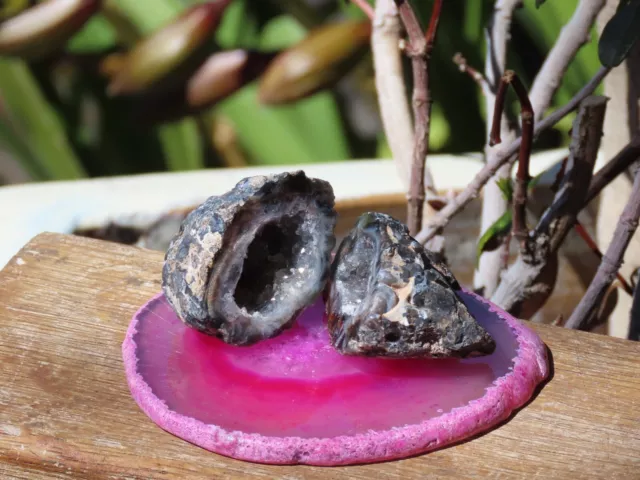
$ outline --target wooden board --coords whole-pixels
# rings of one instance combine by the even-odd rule
[[[465,443],[411,459],[372,465],[334,468],[265,466],[237,461],[207,452],[158,429],[139,409],[129,394],[121,359],[121,344],[130,318],[137,308],[160,289],[161,253],[70,236],[44,234],[34,238],[0,273],[0,479],[91,478],[99,479],[234,478],[340,479],[477,478],[586,478],[627,479],[640,478],[640,344],[597,335],[541,325],[535,326],[553,353],[555,369],[553,378],[532,402],[501,427]]]

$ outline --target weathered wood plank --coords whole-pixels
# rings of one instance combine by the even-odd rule
[[[69,478],[282,478],[339,479],[474,478],[640,478],[640,379],[637,374],[640,363],[640,344],[547,326],[535,326],[553,353],[556,374],[532,402],[501,427],[470,442],[411,459],[374,465],[337,468],[279,467],[250,464],[218,456],[188,444],[157,428],[138,408],[130,396],[123,371],[120,348],[131,314],[152,295],[158,292],[162,257],[159,253],[70,236],[44,234],[34,238],[0,273],[0,478],[32,479]]]

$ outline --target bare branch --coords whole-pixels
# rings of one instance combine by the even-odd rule
[[[640,134],[636,134],[626,146],[612,159],[595,174],[592,180],[587,197],[585,202],[585,206],[589,204],[611,181],[624,172],[635,162],[640,159]]]
[[[443,2],[443,0],[435,0],[432,11],[428,28],[425,36],[427,49],[427,56],[429,56],[433,47],[435,41],[439,20],[441,13]]]
[[[496,0],[491,18],[486,32],[486,47],[485,72],[488,88],[485,94],[485,107],[487,112],[496,112],[496,92],[499,88],[500,80],[506,69],[507,50],[511,34],[510,32],[514,10],[522,6],[522,0]],[[484,232],[503,216],[509,206],[498,186],[499,181],[510,176],[513,158],[508,162],[497,169],[486,188],[483,197],[480,229]],[[478,265],[478,269],[474,276],[474,286],[483,289],[485,295],[490,296],[498,285],[503,265],[503,252],[499,251],[481,253]],[[515,139],[516,133],[506,114],[502,114],[495,122],[504,141],[509,143]],[[488,137],[485,149],[485,160],[488,165],[493,162],[495,158],[501,154],[502,147],[491,148],[489,138],[491,123],[487,120],[487,131]]]
[[[401,52],[399,47],[402,29],[396,5],[393,0],[376,0],[372,36],[372,50],[375,69],[375,81],[382,122],[388,143],[404,186],[408,190],[413,150],[413,123],[406,94],[406,88],[403,75],[401,56]],[[430,176],[427,169],[427,176]]]
[[[396,0],[399,13],[409,37],[409,43],[404,50],[411,57],[413,74],[413,107],[415,127],[414,138],[414,146],[408,202],[408,224],[409,230],[413,235],[421,229],[425,197],[425,166],[428,150],[431,103],[429,85],[429,59],[436,33],[443,0],[435,0],[427,35],[423,33],[420,23],[410,3],[405,0]],[[433,185],[426,185],[431,192],[435,194],[435,189]]]
[[[520,242],[521,248],[524,246],[528,232],[526,224],[526,208],[528,184],[530,179],[529,166],[533,139],[534,123],[534,113],[525,88],[515,73],[511,72],[512,83],[520,102],[521,107],[522,137],[519,156],[519,164],[516,179],[513,201],[513,234]]]
[[[640,167],[636,171],[631,195],[624,209],[615,229],[612,241],[607,250],[602,260],[594,278],[578,305],[574,310],[565,325],[566,328],[581,329],[588,329],[593,313],[601,302],[606,291],[613,281],[621,265],[626,250],[638,226],[638,221],[640,217]]]
[[[508,69],[502,77],[496,97],[494,115],[490,138],[490,146],[501,143],[500,123],[502,118],[507,88],[512,85],[517,95],[521,108],[522,130],[522,138],[519,156],[519,163],[513,200],[513,236],[520,240],[521,248],[524,248],[527,236],[526,217],[526,207],[528,183],[530,179],[529,168],[534,126],[534,115],[526,89],[514,71]],[[507,252],[509,243],[507,242]]]
[[[550,246],[553,251],[558,249],[569,229],[573,227],[577,214],[583,207],[584,203],[592,177],[595,163],[600,145],[607,99],[598,95],[585,99],[582,103],[572,130],[572,141],[570,147],[570,155],[566,166],[567,172],[563,180],[552,204],[542,216],[535,230],[535,235],[550,235]]]
[[[536,122],[541,119],[551,103],[553,96],[559,87],[570,64],[582,46],[589,41],[590,32],[598,14],[604,7],[606,0],[580,0],[573,15],[569,21],[563,28],[557,40],[552,48],[534,81],[529,95],[535,115]]]
[[[501,78],[497,92],[495,96],[493,116],[489,139],[489,146],[493,147],[494,146],[502,143],[501,134],[501,124],[504,113],[504,107],[507,91],[511,81],[510,76],[506,76],[506,71]]]
[[[591,250],[601,261],[603,256],[603,255],[596,243],[589,234],[582,224],[578,221],[576,221],[574,228],[578,234]],[[633,295],[633,289],[622,275],[618,271],[617,278],[623,288],[629,295]]]
[[[536,114],[535,121],[539,121],[548,108],[553,95],[560,84],[569,64],[588,37],[588,32],[595,19],[596,12],[603,6],[594,4],[605,0],[582,0],[572,18],[549,53],[530,92],[530,96],[533,109]],[[512,11],[522,3],[511,0],[496,0],[494,18],[496,24],[491,26],[488,45],[495,44],[498,55],[494,56],[494,65],[487,63],[488,67],[494,66],[493,78],[489,70],[486,74],[490,85],[497,86],[496,80],[505,68],[500,62],[499,48],[507,43],[503,37],[509,33],[508,27],[511,22]],[[499,180],[510,176],[512,164],[516,161],[512,156],[496,173],[484,190],[483,197],[481,229],[483,232],[502,215],[507,206],[496,185]],[[484,286],[489,297],[497,287],[503,269],[499,251],[482,253],[479,263],[479,268],[475,276],[474,283],[475,287]],[[505,141],[511,141],[515,135],[503,115],[500,129],[504,131]],[[500,156],[502,151],[485,148],[488,163],[492,162],[496,156]],[[491,105],[491,97],[489,97],[487,112],[496,111]],[[488,54],[495,49],[490,48]]]
[[[454,55],[452,61],[459,67],[460,72],[468,74],[478,85],[481,89],[484,95],[486,96],[489,90],[489,86],[487,81],[485,77],[477,70],[469,65],[465,57],[459,52]]]
[[[452,217],[456,215],[478,196],[479,192],[500,167],[506,163],[518,150],[521,144],[521,138],[518,138],[500,152],[492,161],[487,163],[469,184],[465,190],[461,192],[440,211],[431,220],[415,238],[422,243],[427,241],[448,224]],[[610,69],[602,67],[594,76],[568,103],[551,114],[538,123],[534,130],[534,137],[544,130],[553,126],[566,116],[577,108],[581,101],[593,93],[601,81],[608,73]]]
[[[553,286],[541,278],[549,260],[556,257],[559,248],[568,233],[573,227],[584,202],[599,149],[606,106],[606,98],[596,96],[585,99],[582,103],[573,127],[569,159],[567,163],[567,172],[563,180],[551,206],[546,210],[532,235],[527,238],[527,247],[522,250],[517,260],[506,272],[501,283],[490,300],[515,315],[521,315],[522,305],[530,295],[545,290],[550,293]],[[541,304],[534,307],[529,306],[526,311],[534,313]]]

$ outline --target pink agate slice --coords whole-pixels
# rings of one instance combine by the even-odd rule
[[[177,317],[162,295],[156,296],[138,311],[133,318],[123,345],[123,357],[131,393],[142,410],[161,428],[187,441],[219,454],[250,461],[277,464],[341,465],[394,459],[426,452],[471,437],[501,422],[530,399],[535,389],[548,375],[546,348],[538,336],[520,322],[473,293],[465,292],[460,295],[473,316],[488,330],[498,345],[493,355],[470,359],[402,360],[349,357],[338,354],[330,345],[322,301],[318,301],[301,314],[295,326],[277,337],[249,347],[231,346],[187,327]]]

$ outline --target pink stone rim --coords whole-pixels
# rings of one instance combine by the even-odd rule
[[[288,465],[299,464],[331,466],[387,461],[425,453],[468,438],[487,430],[505,420],[530,399],[538,385],[547,378],[549,371],[546,347],[537,334],[498,307],[472,292],[463,291],[484,303],[513,329],[518,343],[518,354],[514,361],[513,370],[498,379],[486,390],[485,395],[464,406],[417,424],[380,431],[371,431],[362,434],[327,438],[275,437],[225,430],[215,425],[210,425],[170,410],[162,400],[156,397],[137,369],[136,345],[134,341],[139,316],[164,295],[158,294],[141,307],[133,317],[122,346],[124,364],[128,384],[133,398],[146,415],[164,430],[182,439],[215,453],[241,460],[259,463]]]

